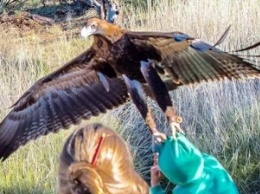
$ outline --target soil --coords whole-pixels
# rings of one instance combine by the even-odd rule
[[[43,33],[47,39],[52,36],[53,32],[52,28],[58,28],[62,31],[69,31],[71,37],[71,33],[77,36],[80,28],[82,27],[85,20],[91,9],[88,5],[68,4],[61,4],[59,5],[46,6],[33,9],[28,9],[23,11],[15,12],[4,13],[0,15],[0,27],[2,33],[8,33],[12,30],[16,31],[20,37],[26,37],[31,35],[35,33]]]

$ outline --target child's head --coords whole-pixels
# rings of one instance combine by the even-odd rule
[[[69,137],[65,143],[60,157],[59,174],[59,193],[62,194],[84,194],[98,194],[134,193],[148,193],[148,187],[144,180],[134,171],[131,156],[127,145],[123,139],[112,130],[100,124],[91,124],[77,130]],[[97,146],[100,144],[100,152],[97,154]],[[94,155],[97,155],[96,160],[93,165],[93,159]],[[103,143],[100,143],[103,134]]]

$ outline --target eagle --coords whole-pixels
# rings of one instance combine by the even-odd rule
[[[125,103],[129,100],[129,95],[127,87],[123,77],[125,75],[132,80],[136,80],[141,83],[144,90],[149,96],[153,97],[153,93],[142,72],[141,67],[141,61],[152,61],[153,67],[159,75],[168,91],[174,90],[180,86],[212,81],[218,81],[226,78],[229,79],[260,78],[260,71],[256,65],[244,58],[234,54],[222,51],[215,46],[181,32],[136,32],[123,29],[104,20],[96,18],[88,18],[80,34],[85,37],[92,36],[94,40],[90,48],[55,71],[37,81],[15,102],[10,111],[0,124],[0,160],[3,161],[21,146],[36,138],[50,133],[69,128],[73,124],[78,124],[81,120],[90,118],[98,115]],[[171,115],[173,122],[178,122],[174,119],[176,115],[174,111]],[[246,50],[258,46],[260,43],[258,43],[243,50]]]

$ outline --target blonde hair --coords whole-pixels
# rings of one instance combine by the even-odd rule
[[[123,139],[112,130],[100,124],[95,123],[95,124],[88,125],[76,131],[69,137],[65,143],[60,157],[59,172],[59,194],[117,194],[121,193],[134,194],[148,194],[148,186],[146,183],[133,168],[132,158],[131,157],[130,152],[126,143]],[[93,158],[97,150],[97,148],[100,143],[101,138],[103,138],[103,142],[101,146],[99,154],[97,156],[95,165],[93,165]]]

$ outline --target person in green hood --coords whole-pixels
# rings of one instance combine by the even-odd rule
[[[235,194],[239,193],[237,188],[231,177],[222,165],[218,161],[217,159],[210,155],[201,152],[187,139],[182,134],[178,133],[176,138],[169,136],[161,135],[162,142],[156,145],[156,150],[158,153],[158,166],[156,163],[151,169],[151,181],[150,194],[165,194],[165,192],[160,185],[160,181],[163,174],[168,180],[177,185],[172,192],[174,194]]]

